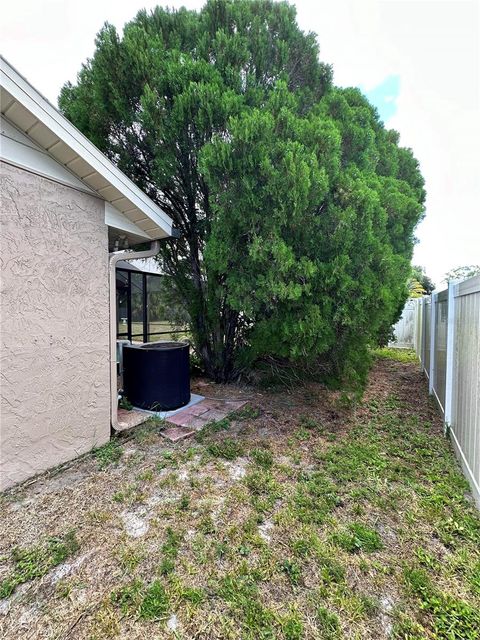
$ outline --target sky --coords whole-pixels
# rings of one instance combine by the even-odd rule
[[[419,226],[413,262],[424,267],[440,289],[445,272],[456,267],[480,262],[480,0],[296,0],[298,23],[303,30],[317,32],[321,59],[333,65],[336,85],[360,87],[378,109],[385,126],[400,131],[400,144],[413,149],[426,181],[427,197],[425,218]],[[169,0],[165,3],[145,0],[23,0],[3,4],[0,19],[1,52],[36,88],[55,104],[61,87],[66,80],[74,81],[81,65],[94,51],[94,37],[106,20],[119,29],[141,9],[161,4],[176,7],[201,8],[201,0]]]

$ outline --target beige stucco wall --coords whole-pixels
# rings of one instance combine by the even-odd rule
[[[5,488],[58,464],[71,459],[107,441],[110,433],[109,406],[109,366],[108,251],[107,228],[104,222],[104,204],[100,199],[4,163],[0,163],[1,195],[0,241],[1,295],[0,375],[1,393],[0,418],[0,489]]]

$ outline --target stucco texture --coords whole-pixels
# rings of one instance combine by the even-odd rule
[[[108,239],[104,216],[104,202],[97,198],[4,163],[0,163],[1,194],[0,261],[1,272],[0,425],[0,490],[4,489],[106,442],[110,436],[109,395]]]

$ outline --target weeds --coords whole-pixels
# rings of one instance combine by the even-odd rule
[[[305,524],[320,524],[324,522],[325,518],[339,503],[339,498],[336,486],[321,472],[301,475],[297,484],[296,491],[291,503],[291,507],[296,519]]]
[[[244,631],[242,637],[254,639],[259,638],[274,638],[274,614],[260,602],[256,576],[249,571],[244,564],[238,574],[230,574],[224,577],[218,590],[218,596],[229,604],[235,616],[239,621]]]
[[[126,396],[122,396],[120,400],[119,399],[118,407],[125,410],[130,411],[133,409],[133,405],[128,399]]]
[[[300,615],[297,610],[292,610],[289,614],[280,617],[279,624],[281,632],[285,640],[301,640],[304,636],[304,626]]]
[[[142,601],[143,581],[136,579],[112,592],[110,598],[111,603],[119,607],[123,614],[127,615],[138,609]]]
[[[285,559],[280,563],[279,567],[282,572],[286,575],[289,580],[291,584],[295,585],[299,583],[301,575],[301,570],[299,564],[295,561],[291,559]]]
[[[326,557],[320,557],[318,561],[320,568],[320,574],[322,581],[325,585],[340,584],[344,582],[345,578],[345,568],[339,562],[334,559]]]
[[[333,534],[332,541],[340,547],[350,553],[357,553],[361,551],[368,552],[373,552],[383,548],[383,544],[378,532],[365,525],[358,523],[350,523],[345,530]]]
[[[62,563],[78,551],[79,545],[74,531],[70,531],[64,536],[60,538],[49,538],[44,545],[26,549],[16,548],[12,550],[11,556],[14,566],[12,574],[0,583],[0,599],[8,597],[12,594],[17,586],[24,583],[43,576],[54,567]]]
[[[325,429],[318,421],[311,417],[304,415],[300,415],[300,425],[305,429],[310,431],[315,432],[320,435],[324,435]]]
[[[119,549],[117,553],[117,557],[120,563],[123,570],[126,574],[131,574],[138,566],[145,556],[145,551],[143,547],[137,547],[122,545]]]
[[[228,417],[222,418],[224,419],[209,422],[196,434],[195,439],[200,443],[204,443],[208,441],[211,437],[213,435],[222,431],[227,431],[230,427],[230,420]]]
[[[379,348],[372,350],[373,355],[377,358],[392,360],[403,363],[418,363],[418,358],[414,351],[408,349],[388,348]]]
[[[331,612],[326,608],[322,606],[318,606],[316,613],[316,620],[318,627],[321,632],[321,637],[325,640],[336,640],[340,638],[341,634],[339,620],[337,615]]]
[[[156,580],[148,587],[140,604],[138,614],[140,619],[149,620],[158,620],[165,619],[169,613],[170,603],[166,590],[160,581]]]
[[[224,439],[210,444],[207,448],[208,451],[212,456],[226,459],[231,461],[244,454],[243,446],[237,440],[230,438],[226,438]]]
[[[94,450],[93,454],[96,459],[101,470],[105,470],[109,465],[117,463],[123,455],[123,450],[117,439],[112,439],[101,447]]]
[[[270,469],[273,465],[274,460],[272,452],[270,450],[263,448],[254,448],[250,453],[251,458],[253,459],[256,464],[265,469]]]
[[[166,533],[167,537],[161,549],[163,557],[159,569],[159,574],[165,576],[173,573],[180,546],[183,539],[182,535],[176,532],[170,527],[168,527]]]
[[[262,514],[271,510],[275,504],[276,500],[280,498],[281,494],[281,489],[270,470],[259,469],[252,471],[245,476],[244,483],[251,495],[251,501],[252,505],[258,513]]]
[[[450,594],[445,594],[434,587],[425,571],[421,569],[407,568],[404,573],[405,582],[409,590],[418,597],[422,611],[426,612],[429,616],[426,621],[427,626],[431,626],[435,638],[439,640],[477,640],[480,636],[480,610],[473,607],[465,601]]]
[[[246,405],[246,406],[229,414],[229,418],[233,420],[238,420],[242,421],[243,420],[256,419],[260,414],[260,409],[249,406],[251,405]]]

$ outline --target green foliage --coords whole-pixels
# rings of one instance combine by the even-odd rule
[[[411,350],[407,349],[389,348],[385,347],[385,348],[374,349],[372,352],[375,357],[393,360],[400,362],[407,362],[418,363],[418,358],[415,352]]]
[[[356,553],[361,551],[372,552],[379,550],[384,547],[378,532],[365,525],[358,523],[350,523],[346,530],[337,533],[333,535],[334,542],[343,549],[351,553]]]
[[[118,558],[123,569],[126,574],[131,574],[137,567],[144,557],[144,552],[143,548],[137,548],[130,546],[121,546],[118,551]]]
[[[268,449],[262,448],[254,448],[250,453],[250,455],[257,465],[261,466],[265,469],[270,469],[273,465],[274,460],[272,452]]]
[[[247,405],[240,409],[229,414],[229,417],[234,420],[241,420],[239,421],[253,419],[257,418],[260,414],[259,409],[251,406]]]
[[[286,558],[281,562],[279,567],[282,572],[287,576],[290,582],[294,585],[298,584],[301,577],[301,569],[299,564],[294,560]]]
[[[142,601],[139,608],[139,618],[146,620],[158,620],[166,618],[169,612],[170,602],[168,595],[164,587],[160,581],[156,580],[146,590]]]
[[[122,396],[120,400],[118,405],[120,409],[124,409],[130,412],[133,408],[133,406],[126,396]]]
[[[278,485],[270,471],[266,470],[254,470],[247,474],[244,479],[245,484],[253,495],[268,495],[277,496],[279,489]]]
[[[367,346],[385,335],[400,313],[406,297],[414,230],[423,214],[423,180],[411,151],[398,147],[398,133],[384,129],[376,111],[359,90],[333,87],[331,68],[319,61],[316,36],[299,30],[294,7],[285,2],[238,0],[208,0],[201,11],[162,9],[141,12],[125,26],[121,36],[108,22],[97,35],[95,55],[81,68],[76,85],[64,85],[59,102],[64,114],[112,159],[171,216],[182,238],[162,243],[161,261],[170,283],[187,312],[196,352],[206,372],[217,380],[227,381],[265,357],[305,365],[356,384],[363,381],[369,365]]]
[[[93,454],[99,464],[99,468],[103,470],[111,464],[113,464],[119,461],[123,454],[122,448],[119,442],[114,439],[112,439],[104,445],[94,450]]]
[[[183,587],[181,593],[182,599],[194,605],[198,605],[202,603],[205,599],[206,596],[205,591],[199,588],[187,587]]]
[[[430,277],[426,275],[425,268],[417,265],[413,265],[411,269],[411,281],[416,281],[421,287],[422,291],[421,295],[430,295],[435,288],[435,286],[433,282]]]
[[[302,640],[304,637],[304,626],[300,615],[296,610],[292,610],[292,612],[284,616],[279,619],[280,627],[282,633],[282,637],[286,640]]]
[[[171,527],[167,527],[167,532],[166,530],[167,537],[165,542],[162,546],[162,558],[159,569],[159,574],[165,576],[174,572],[175,564],[183,537],[182,535],[174,531]]]
[[[209,440],[212,435],[219,432],[228,430],[230,426],[230,421],[228,417],[227,417],[220,420],[208,422],[196,435],[195,437],[198,442],[203,443]]]
[[[187,494],[182,494],[179,501],[178,505],[178,509],[181,511],[188,511],[190,507],[190,501],[191,503],[190,496]]]
[[[316,613],[316,619],[317,625],[321,633],[320,637],[326,640],[336,640],[341,638],[341,633],[339,621],[337,615],[331,612],[323,606],[319,606]]]
[[[0,582],[0,599],[8,597],[12,594],[17,586],[34,579],[45,575],[52,568],[62,563],[68,558],[76,553],[79,547],[74,531],[70,531],[64,536],[60,538],[51,538],[47,540],[45,544],[27,549],[15,548],[12,550],[11,557],[14,567],[12,573],[6,578]]]
[[[343,582],[345,578],[345,569],[339,562],[334,559],[326,557],[322,557],[319,559],[320,573],[322,581],[325,585],[338,584]]]
[[[274,614],[261,603],[259,595],[256,576],[243,565],[238,574],[229,574],[224,577],[218,590],[218,596],[226,602],[234,612],[235,619],[239,621],[242,627],[241,637],[249,640],[266,639],[271,639],[275,638],[274,629]]]
[[[300,423],[302,427],[309,430],[314,431],[320,434],[324,433],[324,427],[316,420],[303,414],[300,418]]]
[[[480,637],[480,611],[465,601],[448,594],[444,594],[434,587],[426,573],[421,569],[407,568],[404,574],[405,582],[409,590],[419,598],[421,605],[421,609],[429,615],[434,636],[440,640],[471,640]]]
[[[305,473],[301,475],[297,484],[296,490],[292,500],[292,508],[298,520],[303,523],[312,524],[321,524],[329,513],[336,507],[339,501],[336,486],[321,472],[317,472],[310,474]]]
[[[111,603],[119,607],[123,614],[126,615],[135,610],[141,605],[142,597],[143,581],[137,579],[113,591],[110,596]]]
[[[243,448],[241,444],[238,440],[230,438],[226,438],[216,442],[211,443],[207,448],[210,454],[215,457],[219,457],[223,458],[227,460],[233,460],[243,454]]]

